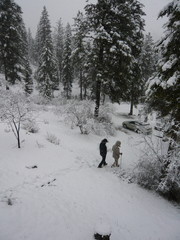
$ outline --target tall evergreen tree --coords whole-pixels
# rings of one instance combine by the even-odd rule
[[[24,23],[22,23],[21,29],[21,33],[23,41],[23,47],[21,49],[21,56],[22,54],[23,58],[21,58],[21,70],[22,76],[24,83],[24,89],[27,94],[31,94],[33,90],[32,70],[31,70],[29,58],[28,46],[28,42],[27,33]]]
[[[180,1],[174,0],[170,3],[160,12],[159,17],[168,16],[168,22],[164,26],[166,30],[165,35],[162,39],[158,44],[158,47],[161,54],[161,57],[158,63],[157,74],[149,82],[149,89],[148,100],[150,107],[158,111],[162,115],[160,116],[165,116],[170,115],[173,120],[180,121],[180,103],[179,99],[180,87],[180,50],[179,46],[180,32]]]
[[[129,41],[128,42],[131,49],[131,59],[128,85],[129,85],[128,91],[127,92],[128,100],[130,100],[130,113],[128,114],[132,115],[133,113],[133,107],[135,103],[138,103],[139,99],[139,98],[142,94],[142,88],[141,90],[142,82],[142,75],[140,66],[139,59],[141,53],[141,49],[143,44],[143,38],[144,24],[145,24],[143,19],[142,18],[143,15],[145,15],[142,9],[143,5],[137,0],[130,0],[128,4],[129,4],[130,14],[130,21],[131,33],[129,37]]]
[[[156,63],[158,59],[158,58],[155,48],[156,50],[156,46],[150,33],[149,33],[145,35],[143,43],[141,52],[139,61],[141,68],[142,73],[142,77],[144,81],[144,85],[147,81],[153,74],[156,70]]]
[[[156,50],[156,46],[150,33],[149,33],[144,36],[144,39],[139,59],[139,63],[141,71],[141,81],[140,85],[141,93],[142,97],[140,98],[144,101],[145,99],[145,93],[147,89],[147,83],[149,78],[152,77],[156,70],[156,64],[158,60],[158,55]]]
[[[85,8],[89,29],[90,32],[94,32],[89,35],[93,38],[94,66],[96,67],[95,80],[96,101],[95,114],[96,118],[98,114],[102,90],[103,88],[103,93],[108,94],[112,101],[118,101],[126,96],[129,84],[126,80],[130,78],[130,73],[134,72],[135,66],[136,53],[140,44],[141,32],[143,25],[143,21],[140,19],[143,14],[141,9],[142,5],[137,1],[133,0],[129,1],[123,0],[98,0],[96,4],[88,4]],[[132,41],[136,41],[133,45]]]
[[[64,93],[66,98],[70,98],[71,96],[72,88],[73,76],[72,59],[72,36],[71,27],[69,23],[66,25],[65,36],[64,48],[63,63],[63,67],[62,80],[64,89]]]
[[[38,87],[41,94],[45,97],[49,98],[53,97],[53,92],[58,86],[58,81],[57,66],[56,61],[54,55],[53,45],[52,41],[51,30],[50,22],[48,17],[48,13],[46,9],[46,7],[44,7],[42,13],[39,24],[38,29],[37,37],[38,41],[39,53],[38,64],[38,68],[36,73],[36,77],[38,82]]]
[[[24,37],[24,33],[23,26],[24,26],[22,18],[22,12],[20,7],[12,0],[1,0],[0,3],[0,58],[3,66],[3,70],[5,75],[6,82],[11,84],[15,84],[16,79],[21,80],[22,68],[24,68],[25,67],[21,64],[27,65],[26,50],[27,45],[25,44]]]
[[[35,54],[36,56],[35,49],[35,42],[32,36],[32,34],[30,28],[29,28],[27,33],[28,49],[28,54],[30,62],[34,65],[38,64],[36,63],[36,59]]]
[[[63,63],[63,56],[64,40],[64,30],[63,26],[62,21],[60,18],[58,22],[57,21],[57,26],[54,32],[54,48],[57,61],[58,69],[59,82],[63,81],[62,80]]]
[[[77,16],[74,20],[74,25],[73,48],[73,65],[78,76],[80,89],[80,99],[83,100],[83,96],[87,95],[85,94],[83,94],[83,90],[86,91],[86,84],[85,71],[86,67],[87,53],[86,49],[88,42],[87,44],[86,37],[86,25],[84,16],[82,12],[78,12]]]

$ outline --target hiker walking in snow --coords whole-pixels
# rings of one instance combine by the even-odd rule
[[[107,150],[106,143],[109,141],[107,139],[103,139],[100,144],[99,147],[101,157],[102,155],[102,160],[98,166],[98,168],[103,168],[101,167],[107,165],[106,160]]]
[[[118,161],[121,154],[122,156],[122,153],[120,153],[120,149],[121,143],[122,142],[118,141],[113,145],[112,149],[113,153],[114,162],[111,167],[119,167]]]

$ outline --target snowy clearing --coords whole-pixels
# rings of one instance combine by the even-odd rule
[[[37,122],[40,128],[39,132],[34,134],[21,129],[21,149],[17,148],[16,140],[6,124],[0,123],[0,146],[1,150],[0,157],[0,240],[7,240],[57,240],[61,239],[68,240],[93,240],[93,236],[99,225],[108,226],[104,231],[111,231],[111,240],[180,240],[180,211],[178,207],[160,197],[152,192],[143,189],[133,183],[129,183],[126,173],[132,170],[139,157],[144,145],[142,136],[128,130],[120,129],[115,137],[88,135],[81,135],[78,128],[72,129],[64,124],[60,116],[54,114],[54,107],[48,107],[38,112]],[[122,168],[111,168],[113,161],[111,149],[116,140],[120,140],[122,144]],[[126,104],[114,106],[116,110],[113,119],[115,125],[120,128],[123,121],[127,120],[129,108]],[[96,168],[101,159],[99,155],[99,143],[104,137],[108,137],[108,145],[107,166],[101,169]],[[57,137],[59,144],[55,145],[47,140],[47,134],[51,134]]]

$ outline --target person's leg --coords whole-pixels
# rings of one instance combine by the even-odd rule
[[[114,162],[111,167],[115,167],[116,166],[116,162],[114,158]]]
[[[118,157],[117,159],[116,157],[115,162],[116,167],[119,167],[118,161]]]
[[[103,164],[104,166],[107,165],[106,160],[106,156],[104,156],[103,159]]]
[[[104,158],[106,158],[102,156],[102,160],[98,166],[98,168],[102,168],[102,165],[104,165]]]

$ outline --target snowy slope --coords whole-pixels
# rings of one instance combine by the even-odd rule
[[[39,111],[37,120],[40,128],[39,132],[35,134],[26,133],[23,129],[21,135],[23,140],[21,149],[17,149],[16,140],[13,135],[3,123],[0,124],[0,234],[0,240],[57,240],[61,239],[66,240],[83,240],[87,239],[91,240],[98,224],[104,224],[110,227],[112,233],[111,240],[180,240],[180,212],[178,207],[151,192],[142,189],[135,184],[129,184],[127,179],[121,176],[121,174],[132,170],[139,157],[140,149],[143,148],[143,140],[141,136],[128,130],[117,131],[117,136],[108,138],[109,142],[107,146],[109,150],[107,158],[108,166],[101,169],[96,168],[100,160],[98,146],[103,137],[92,135],[81,135],[78,129],[71,129],[63,123],[58,115],[54,114],[53,107],[49,107],[46,111]],[[116,140],[121,140],[123,156],[121,169],[115,169],[110,167],[113,162],[111,148]],[[124,104],[120,106],[115,105],[116,109],[113,119],[116,126],[120,128],[122,121],[127,119],[128,106]],[[55,135],[59,140],[59,145],[54,145],[46,140],[47,133]],[[38,168],[31,168],[36,165]]]

